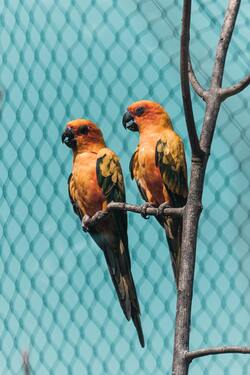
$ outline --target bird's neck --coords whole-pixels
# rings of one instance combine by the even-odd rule
[[[158,134],[168,129],[172,131],[173,127],[170,118],[167,113],[164,113],[160,115],[155,115],[153,112],[149,117],[149,115],[145,118],[138,119],[137,124],[139,129],[140,135],[146,135],[148,136],[153,133],[157,133]]]
[[[97,142],[83,142],[79,145],[77,145],[76,149],[73,150],[73,153],[74,159],[79,155],[83,153],[92,153],[97,154],[101,149],[106,147],[105,142],[102,140],[101,140]]]
[[[151,124],[148,126],[143,126],[139,128],[140,138],[145,137],[151,137],[158,136],[164,132],[168,131],[172,131],[173,129],[171,124]]]

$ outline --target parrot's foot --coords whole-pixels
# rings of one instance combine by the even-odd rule
[[[147,202],[145,203],[141,206],[142,210],[141,215],[144,219],[149,219],[149,216],[147,214],[147,209],[150,208],[155,207],[155,205],[151,203]]]
[[[82,219],[82,229],[84,232],[88,232],[89,230],[87,223],[90,217],[88,215],[84,215]]]
[[[171,207],[168,203],[165,203],[161,204],[158,208],[158,216],[164,216],[164,209],[167,208],[171,208]]]

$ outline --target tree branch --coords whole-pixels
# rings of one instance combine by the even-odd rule
[[[182,25],[181,41],[180,62],[181,87],[182,91],[183,104],[188,132],[189,136],[192,153],[192,155],[196,157],[200,157],[202,153],[200,147],[195,124],[192,105],[191,97],[190,93],[189,76],[188,68],[189,52],[190,29],[191,7],[191,0],[184,0],[183,6]]]
[[[204,186],[204,179],[215,127],[222,100],[221,99],[220,92],[227,52],[233,31],[240,4],[240,0],[229,0],[229,3],[217,48],[215,61],[212,75],[211,86],[206,98],[206,109],[202,129],[199,148],[197,145],[197,135],[193,119],[192,105],[190,97],[190,91],[187,74],[189,54],[189,35],[191,4],[191,0],[183,0],[183,13],[181,43],[181,72],[182,92],[186,122],[192,151],[192,159],[190,185],[187,202],[183,214],[183,223],[180,265],[176,311],[175,333],[174,352],[172,370],[172,375],[187,375],[191,359],[199,356],[205,355],[206,349],[194,352],[189,352],[189,346],[193,289],[193,284],[195,265],[197,239],[199,219],[202,207],[202,197]],[[195,84],[196,90],[201,93],[201,88],[194,74],[191,73],[191,79]],[[204,154],[201,158],[200,148]],[[215,348],[214,351],[220,350]]]
[[[217,46],[216,55],[213,71],[212,78],[212,87],[217,89],[221,87],[223,76],[226,57],[229,45],[231,39],[235,24],[240,5],[241,0],[230,0],[225,16],[224,23],[221,32],[219,41]]]
[[[110,202],[105,211],[99,211],[91,217],[87,217],[83,219],[83,223],[86,228],[93,226],[98,222],[102,220],[110,214],[110,211],[118,210],[123,211],[128,211],[136,213],[143,215],[158,216],[173,216],[178,217],[182,216],[185,207],[177,208],[164,208],[162,211],[159,206],[158,208],[154,207],[147,207],[146,209],[144,205],[138,206],[140,205],[134,205],[125,203],[115,202]]]
[[[241,0],[229,0],[228,8],[227,8],[223,25],[221,31],[219,41],[217,45],[215,62],[214,64],[212,76],[211,85],[209,92],[209,98],[207,102],[207,106],[201,136],[200,142],[201,148],[207,155],[209,155],[218,114],[220,109],[221,99],[220,93],[224,70],[227,52],[234,28]]]
[[[188,57],[188,69],[189,79],[193,88],[193,89],[199,97],[200,96],[205,102],[207,99],[208,95],[208,91],[207,91],[202,87],[197,78],[194,72],[191,61],[190,54]]]
[[[30,369],[29,360],[29,356],[28,352],[23,352],[22,355],[22,360],[23,360],[22,364],[24,372],[24,375],[30,375]]]
[[[250,347],[232,346],[224,346],[222,347],[211,348],[199,349],[194,351],[186,352],[185,357],[191,362],[193,359],[210,355],[222,354],[233,353],[246,354],[250,354]]]
[[[220,94],[221,98],[222,101],[231,96],[235,95],[239,93],[243,90],[249,85],[250,85],[250,75],[248,75],[238,83],[237,83],[232,86],[227,88],[223,88],[220,90]]]

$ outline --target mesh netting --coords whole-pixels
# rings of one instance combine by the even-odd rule
[[[134,276],[142,311],[142,320],[147,346],[143,351],[139,346],[133,325],[124,318],[110,281],[103,255],[90,238],[82,233],[79,222],[73,213],[67,196],[67,178],[71,168],[71,154],[61,144],[60,137],[66,121],[78,117],[88,117],[99,124],[110,147],[120,155],[126,181],[128,202],[141,203],[138,191],[128,174],[128,163],[138,140],[134,134],[125,132],[121,125],[121,117],[129,103],[142,98],[150,98],[163,104],[171,115],[176,129],[185,140],[188,159],[190,154],[181,100],[179,73],[179,42],[182,1],[146,0],[136,1],[96,0],[34,1],[5,0],[0,3],[1,31],[1,139],[0,179],[3,193],[0,200],[1,246],[0,271],[0,374],[21,374],[21,351],[29,351],[32,374],[129,374],[170,374],[171,367],[176,297],[173,278],[163,231],[153,218],[145,222],[139,215],[129,214],[129,237]],[[250,225],[248,214],[250,207],[250,160],[249,89],[224,103],[220,113],[207,174],[198,244],[192,319],[191,348],[228,344],[242,345],[250,342],[250,255],[249,251]],[[199,78],[204,86],[208,85],[216,44],[226,5],[225,1],[195,0],[192,14],[191,50],[193,62]],[[224,85],[229,85],[243,77],[249,71],[250,51],[250,3],[246,0],[242,4],[226,65]],[[227,355],[195,360],[190,369],[190,374],[248,374],[250,363],[249,356]],[[200,130],[205,104],[195,97],[195,117]]]

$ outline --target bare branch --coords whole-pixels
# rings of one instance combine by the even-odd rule
[[[199,349],[194,351],[186,352],[185,357],[191,362],[193,359],[205,356],[211,355],[222,354],[233,353],[246,354],[250,354],[250,347],[232,346],[225,346],[221,347],[211,348]]]
[[[227,52],[234,28],[241,0],[229,0],[229,4],[227,8],[223,25],[221,31],[219,40],[216,51],[216,56],[212,74],[211,87],[209,91],[209,100],[207,101],[207,105],[205,117],[203,126],[201,134],[200,143],[201,149],[208,155],[210,152],[214,131],[222,99],[220,93],[224,70]]]
[[[22,355],[22,360],[23,360],[22,364],[24,372],[24,375],[30,375],[30,371],[29,356],[28,352],[23,352]]]
[[[189,34],[190,24],[191,0],[183,0],[183,14],[181,44],[181,72],[182,92],[185,114],[190,141],[192,149],[192,162],[190,184],[189,192],[187,202],[183,214],[183,224],[178,289],[176,314],[174,352],[172,370],[172,375],[187,375],[189,370],[189,366],[191,359],[199,356],[211,354],[217,354],[221,348],[199,350],[195,352],[189,352],[189,346],[194,273],[199,219],[202,207],[202,197],[204,186],[204,179],[215,127],[221,103],[220,91],[222,82],[226,55],[233,31],[240,3],[240,0],[229,0],[229,3],[217,48],[215,61],[212,75],[211,86],[206,98],[206,108],[200,141],[199,145],[196,130],[194,125],[192,107],[188,77]],[[202,88],[197,83],[197,79],[191,71],[191,80],[195,85],[196,90],[201,93]],[[201,157],[201,149],[203,153],[203,157]],[[198,151],[198,155],[194,155]]]
[[[248,75],[238,83],[237,83],[232,86],[227,88],[223,88],[220,90],[220,94],[221,98],[222,101],[231,96],[235,95],[239,93],[243,90],[249,85],[250,85],[250,75]]]
[[[194,72],[191,61],[190,56],[189,54],[188,59],[188,67],[189,79],[192,85],[193,89],[197,94],[199,96],[205,101],[207,100],[208,92],[202,87],[197,78]]]
[[[153,207],[149,207],[145,208],[145,206],[134,205],[125,203],[115,202],[110,202],[105,211],[99,211],[91,217],[87,217],[83,219],[83,223],[86,228],[90,227],[94,225],[99,221],[103,220],[106,216],[110,214],[110,211],[117,210],[134,212],[135,213],[146,215],[155,216],[182,216],[184,209],[184,207],[180,208],[165,208],[162,212],[159,208]]]
[[[189,76],[188,68],[189,52],[190,29],[191,7],[191,0],[184,0],[183,8],[182,23],[181,43],[180,60],[180,66],[181,84],[183,104],[185,115],[188,133],[193,156],[198,157],[202,155],[197,134],[194,118],[191,97],[190,93]]]
[[[224,69],[227,52],[234,28],[236,20],[240,5],[241,0],[230,0],[226,13],[224,23],[221,32],[219,41],[217,47],[216,53],[216,57],[213,70],[212,79],[212,84],[211,88],[220,88],[222,83]]]

